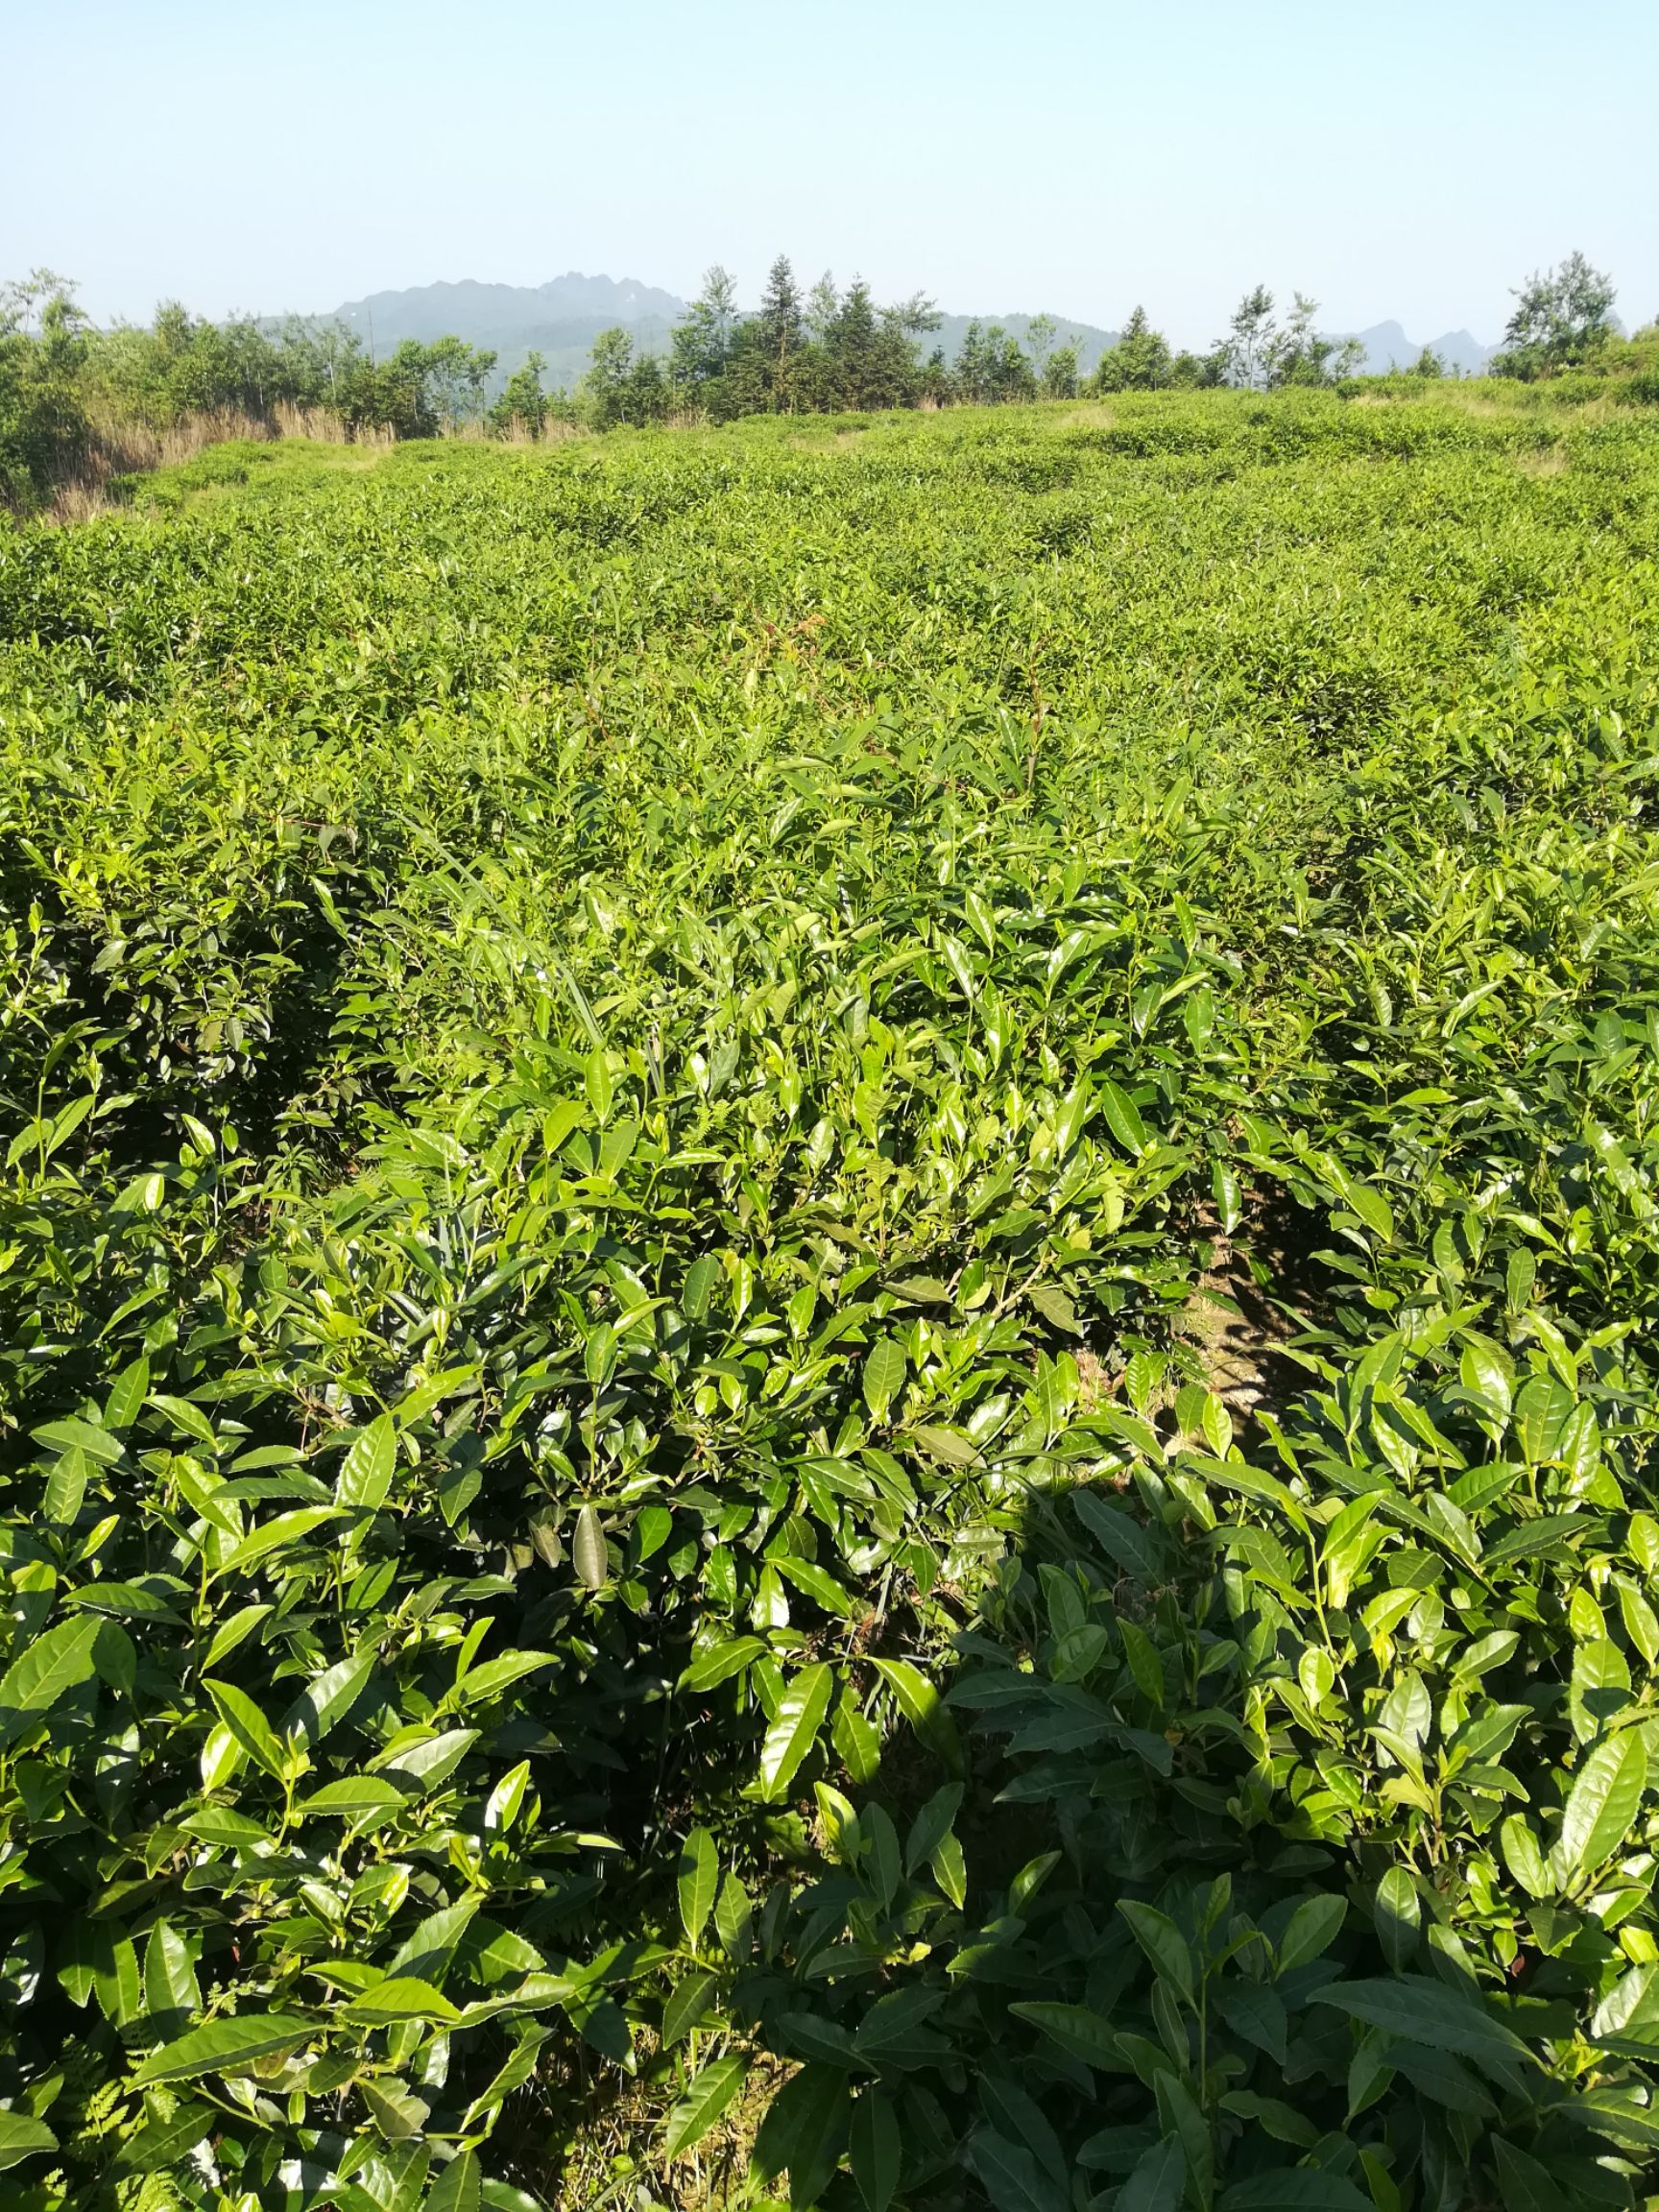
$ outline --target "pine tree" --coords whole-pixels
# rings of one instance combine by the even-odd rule
[[[802,297],[787,257],[780,254],[770,270],[756,325],[756,343],[764,367],[764,377],[772,411],[793,411],[792,364],[804,342]]]
[[[869,285],[860,277],[854,280],[841,303],[828,338],[838,398],[843,406],[856,410],[879,404],[878,362],[878,322]]]
[[[985,339],[977,319],[971,321],[964,335],[955,367],[955,380],[958,397],[966,402],[979,402],[988,397],[988,374]]]

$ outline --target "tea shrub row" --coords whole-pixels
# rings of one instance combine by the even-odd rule
[[[663,2201],[1077,2212],[1636,2204],[1657,2144],[1655,1407],[1659,428],[1456,394],[1379,404],[1217,394],[1094,409],[624,437],[551,451],[224,449],[161,481],[132,517],[0,539],[0,1501],[9,1645],[0,1677],[0,2159],[18,2205],[432,2210]],[[1240,1395],[1202,1317],[1232,1305],[1253,1337],[1260,1396]]]

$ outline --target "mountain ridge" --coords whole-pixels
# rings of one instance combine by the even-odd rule
[[[676,294],[634,277],[568,271],[538,285],[516,285],[468,277],[379,291],[341,304],[331,317],[356,331],[378,356],[408,338],[423,343],[450,333],[499,356],[491,382],[497,389],[532,349],[543,354],[549,384],[572,386],[584,373],[594,339],[606,328],[621,325],[647,350],[665,351],[674,324],[688,304]],[[1328,333],[1338,340],[1356,337],[1365,349],[1363,373],[1409,368],[1424,349],[1391,319],[1358,330]],[[923,339],[924,352],[941,345],[948,362],[956,359],[970,325],[998,325],[1024,345],[1034,315],[1013,312],[998,315],[942,314],[938,330]],[[1080,373],[1086,377],[1120,333],[1054,313],[1055,346],[1077,345]],[[1462,328],[1428,342],[1452,372],[1479,375],[1495,352]]]
[[[1424,350],[1424,343],[1408,339],[1401,323],[1392,319],[1359,330],[1332,333],[1339,342],[1354,337],[1366,349],[1362,373],[1384,374],[1392,368],[1409,370]],[[1480,374],[1499,348],[1482,344],[1464,328],[1427,341],[1429,349],[1443,360],[1448,372],[1468,375]]]
[[[340,304],[330,317],[357,332],[380,355],[407,338],[423,343],[451,333],[499,355],[492,382],[503,382],[533,349],[544,356],[552,384],[571,384],[583,373],[594,338],[605,328],[621,325],[647,350],[666,349],[672,325],[688,304],[678,296],[632,277],[616,279],[571,271],[535,286],[518,286],[470,278],[439,280],[421,286],[384,290]],[[1013,312],[1002,315],[942,314],[939,329],[922,340],[925,352],[939,344],[953,362],[972,322],[987,330],[997,324],[1023,344],[1035,316]],[[1081,374],[1087,375],[1119,335],[1079,320],[1054,315],[1056,346],[1076,342]]]

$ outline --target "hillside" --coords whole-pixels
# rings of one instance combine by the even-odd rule
[[[533,349],[545,355],[550,385],[572,385],[585,370],[592,342],[603,329],[620,325],[632,330],[647,349],[665,349],[673,323],[684,312],[685,302],[671,292],[632,279],[570,272],[536,286],[518,286],[468,279],[376,293],[335,308],[332,317],[359,333],[382,355],[406,338],[425,343],[449,332],[499,354],[496,381],[503,381]]]

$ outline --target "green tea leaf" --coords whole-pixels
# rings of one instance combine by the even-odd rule
[[[1405,1971],[1419,1947],[1422,1909],[1416,1887],[1405,1867],[1397,1865],[1387,1870],[1379,1887],[1373,1911],[1378,1936],[1390,1967],[1397,1973]]]
[[[695,1951],[712,1910],[719,1881],[719,1862],[713,1839],[707,1829],[700,1827],[689,1833],[681,1851],[678,1877],[678,1893],[681,1923],[688,1945]]]
[[[1149,1149],[1150,1140],[1134,1100],[1118,1084],[1104,1078],[1099,1084],[1099,1104],[1102,1115],[1113,1137],[1121,1148],[1137,1159]]]
[[[396,1465],[397,1434],[391,1416],[382,1414],[357,1435],[345,1456],[335,1486],[335,1502],[340,1507],[373,1512],[380,1506],[388,1494]]]
[[[815,1664],[801,1671],[788,1684],[764,1739],[759,1767],[760,1795],[765,1802],[780,1803],[814,1743],[827,1715],[834,1689],[833,1672],[827,1665]]]
[[[871,1663],[892,1690],[900,1709],[919,1736],[953,1774],[962,1772],[961,1746],[955,1724],[933,1684],[910,1662],[873,1658]]]
[[[1568,1794],[1554,1857],[1565,1879],[1574,1880],[1598,1868],[1629,1836],[1648,1782],[1646,1740],[1640,1730],[1628,1729],[1603,1743],[1588,1755]]]
[[[671,2047],[703,2022],[718,1990],[718,1977],[708,1969],[698,1969],[678,1982],[663,2006],[661,2024],[661,2041],[665,2048]]]
[[[1336,1983],[1314,1993],[1312,2003],[1333,2007],[1398,2036],[1417,2042],[1432,2050],[1467,2056],[1480,2063],[1507,2066],[1531,2056],[1520,2038],[1473,2001],[1459,1995],[1441,1983],[1404,1974],[1392,1982],[1365,1981]]]
[[[696,1655],[681,1676],[678,1686],[682,1691],[704,1693],[737,1673],[766,1652],[767,1647],[758,1637],[741,1636],[711,1643]]]
[[[349,2022],[372,2026],[413,2020],[449,2022],[459,2017],[456,2008],[439,1991],[418,1977],[395,1975],[375,1984],[355,1997],[343,2008],[342,2017]]]
[[[338,1506],[306,1506],[282,1514],[251,1532],[214,1571],[214,1579],[245,1575],[278,1551],[301,1542],[323,1525],[342,1516]]]
[[[13,2167],[32,2155],[56,2152],[59,2147],[58,2137],[44,2122],[13,2111],[0,2111],[0,2171]]]
[[[734,2055],[720,2059],[702,2069],[692,2080],[685,2092],[671,2109],[664,2128],[663,2152],[670,2159],[682,2156],[704,2139],[741,2090],[749,2066],[745,2056]]]
[[[135,2085],[193,2079],[211,2073],[230,2075],[246,2072],[259,2057],[298,2048],[319,2032],[312,2024],[290,2015],[250,2013],[210,2021],[145,2056],[132,2077]]]
[[[96,1620],[84,1618],[62,1623],[36,1638],[9,1668],[0,1682],[0,1742],[12,1742],[31,1724],[35,1717],[50,1710],[68,1693],[92,1677],[95,1670],[93,1651],[100,1625]]]
[[[1041,2030],[1071,2056],[1087,2064],[1117,2074],[1122,2064],[1117,2033],[1108,2020],[1086,2006],[1046,2001],[1021,2001],[1011,2004],[1008,2010]]]
[[[862,1371],[862,1389],[866,1406],[877,1422],[883,1421],[893,1401],[904,1384],[907,1373],[907,1360],[902,1348],[894,1337],[884,1336],[877,1339],[867,1355]]]
[[[208,1679],[203,1684],[224,1725],[244,1752],[275,1777],[281,1778],[288,1754],[283,1741],[279,1739],[256,1704],[240,1687]]]
[[[482,2174],[476,2151],[467,2148],[460,2151],[442,2171],[432,2185],[426,2200],[425,2212],[480,2212],[482,2197]]]
[[[902,2142],[899,2117],[890,2100],[878,2087],[864,2090],[852,2107],[849,2148],[852,2176],[867,2212],[889,2212],[898,2192],[902,2157]]]
[[[585,1504],[579,1511],[572,1550],[572,1559],[578,1577],[589,1589],[602,1589],[609,1578],[610,1570],[606,1544],[597,1512],[590,1504]]]

